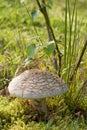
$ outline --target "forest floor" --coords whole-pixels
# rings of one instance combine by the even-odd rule
[[[55,73],[55,71],[52,66],[52,63],[49,58],[45,55],[44,51],[41,51],[43,47],[47,45],[48,43],[48,38],[44,18],[40,12],[39,11],[39,15],[35,14],[31,16],[35,17],[32,22],[32,20],[30,16],[32,11],[38,9],[38,7],[35,1],[35,0],[30,1],[24,4],[17,0],[1,0],[0,3],[0,89],[4,88],[4,87],[8,86],[8,84],[13,77],[21,72],[26,69],[30,61],[28,61],[26,49],[28,45],[32,44],[32,43],[37,45],[38,51],[36,54],[35,59],[29,66],[35,68],[33,67],[45,68],[49,70],[50,71]],[[86,94],[81,94],[79,98],[80,99],[77,103],[75,102],[77,91],[82,85],[84,80],[87,79],[87,50],[85,54],[84,53],[83,61],[78,72],[77,80],[78,79],[79,79],[77,83],[75,83],[77,90],[72,88],[72,92],[71,96],[69,91],[64,95],[48,98],[46,100],[48,107],[48,113],[46,116],[44,113],[40,113],[36,110],[31,110],[30,106],[29,104],[30,100],[21,99],[12,97],[6,95],[4,96],[0,95],[0,130],[61,130],[59,129],[66,130],[87,130],[87,85],[86,88]],[[65,2],[62,0],[55,0],[55,2],[53,1],[52,9],[48,9],[48,11],[51,22],[55,35],[56,39],[60,40],[64,43],[65,20],[64,22],[65,14],[64,16],[65,6]],[[77,14],[78,18],[78,25],[80,29],[80,33],[81,41],[85,37],[87,37],[87,0],[78,0],[77,8],[78,12]],[[27,13],[26,7],[27,7],[28,11]],[[67,103],[71,103],[68,106]],[[62,48],[62,46],[59,47]],[[65,80],[65,75],[64,78]]]

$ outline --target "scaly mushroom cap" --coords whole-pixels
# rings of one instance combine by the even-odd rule
[[[23,72],[23,73],[18,76],[14,78],[13,79],[10,83],[8,87],[8,89],[11,95],[18,97],[25,98],[33,99],[42,98],[49,97],[57,95],[59,95],[66,92],[68,89],[68,87],[66,83],[62,79],[55,75],[50,73],[43,70],[33,69],[29,70],[27,70]]]

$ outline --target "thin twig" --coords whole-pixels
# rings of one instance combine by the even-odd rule
[[[39,1],[40,0],[36,0],[40,10],[42,13],[45,19],[46,24],[48,33],[49,41],[50,41],[54,40],[56,47],[56,51],[54,49],[53,56],[53,60],[55,69],[58,71],[58,75],[60,76],[61,64],[61,57],[62,57],[61,53],[57,44],[57,41],[54,34],[50,21],[47,11],[45,6],[42,7],[42,6]],[[57,50],[59,62],[59,69],[58,66],[57,61],[55,56],[56,54],[56,52]],[[42,0],[42,4],[45,5],[45,0]]]
[[[83,57],[85,51],[87,46],[87,39],[82,49],[81,53],[77,62],[76,65],[75,69],[72,71],[70,78],[70,81],[71,83],[79,67]]]

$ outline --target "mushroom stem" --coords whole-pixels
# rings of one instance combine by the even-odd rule
[[[41,113],[45,113],[46,116],[47,114],[47,108],[46,99],[33,99],[30,104],[31,108],[37,110],[39,114],[40,113],[41,115]]]

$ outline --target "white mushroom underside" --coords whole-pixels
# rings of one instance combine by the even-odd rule
[[[19,97],[33,99],[42,98],[49,97],[57,95],[59,95],[66,92],[68,89],[68,87],[66,83],[60,78],[55,75],[45,71],[39,70],[28,70],[24,72],[18,76],[13,79],[10,83],[8,87],[10,94],[14,96]]]

